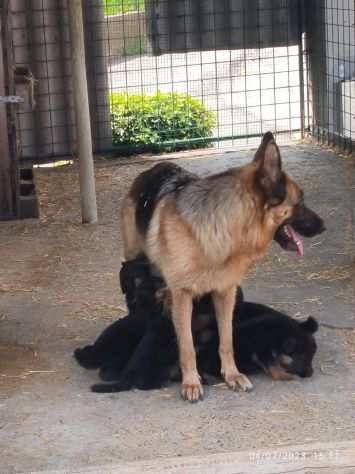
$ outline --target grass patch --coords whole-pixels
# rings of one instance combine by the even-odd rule
[[[104,0],[104,4],[105,14],[107,16],[115,15],[125,13],[132,11],[144,11],[144,0]]]

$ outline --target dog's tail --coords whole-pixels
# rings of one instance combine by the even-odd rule
[[[95,350],[93,346],[89,345],[82,348],[78,348],[75,350],[73,355],[79,364],[81,366],[87,369],[98,369],[100,366],[100,361],[99,361]]]

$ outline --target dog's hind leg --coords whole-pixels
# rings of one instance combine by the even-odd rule
[[[123,202],[121,210],[121,229],[123,241],[124,249],[124,259],[129,260],[134,259],[143,249],[143,239],[138,230],[136,225],[135,204],[129,196],[126,196]]]
[[[191,402],[195,402],[203,398],[203,390],[200,378],[197,370],[196,361],[196,356],[195,352],[191,326],[192,314],[192,297],[191,293],[185,290],[172,290],[171,294],[172,298],[172,318],[179,347],[179,352],[180,366],[182,374],[182,383],[181,394],[182,398]]]
[[[219,344],[219,353],[221,361],[221,372],[228,386],[233,389],[241,388],[245,391],[248,391],[252,389],[252,385],[248,378],[238,370],[235,362],[233,344],[233,311],[235,303],[235,297],[236,289],[233,287],[223,292],[213,292],[212,295],[215,308],[220,343]]]

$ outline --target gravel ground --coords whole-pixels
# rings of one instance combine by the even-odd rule
[[[300,259],[273,246],[267,257],[251,271],[243,286],[248,299],[271,304],[297,318],[313,314],[322,324],[318,336],[319,350],[315,359],[315,373],[312,379],[287,382],[274,382],[262,375],[253,377],[255,390],[249,394],[231,392],[222,385],[209,387],[204,403],[190,405],[180,400],[177,385],[158,391],[103,395],[90,393],[89,386],[97,380],[97,373],[85,371],[75,364],[71,354],[75,347],[92,341],[109,322],[125,314],[125,306],[119,290],[117,277],[121,256],[121,241],[119,233],[119,212],[120,200],[134,176],[151,165],[151,158],[110,161],[98,157],[96,168],[100,224],[93,226],[81,226],[77,170],[75,166],[58,169],[39,169],[36,174],[41,207],[41,219],[0,223],[0,252],[3,271],[0,275],[0,431],[1,473],[27,472],[45,469],[72,469],[82,467],[161,457],[197,455],[320,442],[344,441],[354,439],[355,389],[354,241],[354,159],[337,156],[312,144],[282,148],[285,167],[302,185],[306,193],[306,201],[325,218],[328,231],[305,244],[306,257]],[[199,156],[200,151],[192,156],[182,153],[179,163],[202,174],[218,171],[244,162],[252,156],[252,151]]]

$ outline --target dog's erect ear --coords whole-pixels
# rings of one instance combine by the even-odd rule
[[[267,132],[264,136],[261,144],[254,157],[254,161],[259,166],[256,175],[256,184],[263,192],[265,200],[272,206],[280,204],[286,198],[286,187],[285,176],[282,172],[282,166],[280,153],[277,145],[271,132]]]
[[[295,351],[297,343],[296,339],[293,337],[289,337],[283,341],[282,348],[282,352],[288,355],[292,354]]]
[[[275,140],[273,135],[270,131],[265,133],[263,137],[260,145],[255,154],[254,158],[254,162],[258,162],[261,163],[264,159],[266,149],[269,143],[275,143]]]
[[[275,182],[279,175],[282,166],[280,153],[275,141],[273,134],[271,132],[267,132],[263,137],[262,141],[254,157],[254,162],[258,163],[265,171],[271,178]]]
[[[274,184],[279,180],[281,173],[281,158],[279,150],[275,142],[271,140],[267,145],[265,151],[264,158],[261,164],[262,168],[266,174],[271,180]]]
[[[313,334],[318,331],[319,325],[316,319],[312,317],[308,317],[307,320],[303,321],[304,322],[299,323],[302,328],[309,333]]]

